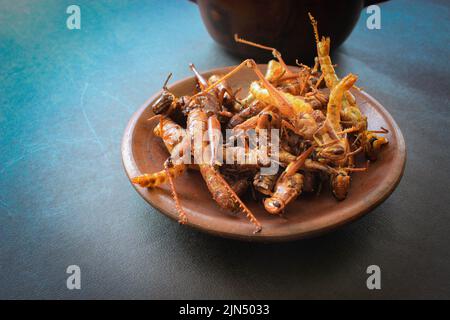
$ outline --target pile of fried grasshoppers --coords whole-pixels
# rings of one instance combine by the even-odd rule
[[[235,212],[242,212],[256,227],[255,232],[259,232],[262,228],[260,223],[240,198],[248,189],[252,190],[255,199],[263,197],[263,206],[269,214],[275,215],[283,213],[285,207],[303,192],[318,192],[323,182],[329,182],[334,197],[338,200],[344,200],[349,190],[352,172],[367,171],[369,161],[374,161],[382,146],[388,143],[387,139],[377,134],[386,134],[388,130],[368,131],[368,119],[362,114],[350,89],[355,86],[357,76],[350,74],[339,80],[330,57],[330,37],[319,38],[317,23],[310,14],[317,47],[317,55],[313,68],[298,63],[296,71],[289,69],[276,49],[242,39],[235,35],[237,42],[271,51],[275,59],[269,62],[264,76],[253,59],[248,59],[224,75],[213,75],[206,80],[191,63],[190,67],[196,76],[198,92],[194,95],[177,97],[168,90],[167,85],[171,74],[164,83],[162,94],[150,107],[160,121],[153,132],[162,139],[170,155],[164,163],[164,169],[159,172],[146,174],[133,178],[132,182],[143,187],[153,188],[165,183],[169,183],[181,223],[187,223],[187,216],[180,203],[173,180],[188,169],[194,169],[200,172],[213,198],[221,208]],[[254,152],[242,131],[251,130],[258,132],[263,129],[278,129],[279,135],[278,162],[280,167],[274,174],[263,174],[261,169],[269,165],[266,161],[259,160],[252,164],[222,164],[217,158],[217,150],[221,148],[240,149],[245,153]],[[226,80],[244,68],[251,68],[259,79],[249,84],[249,94],[242,99],[238,98]],[[363,152],[368,160],[365,167],[355,167],[355,156]],[[227,140],[219,139],[215,133],[229,129],[236,133]],[[188,157],[205,160],[194,164],[185,162],[188,149]],[[234,146],[232,139],[244,140],[240,147]],[[206,135],[209,139],[196,139],[196,137]]]

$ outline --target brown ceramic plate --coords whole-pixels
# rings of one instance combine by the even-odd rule
[[[303,195],[287,207],[284,217],[272,216],[266,213],[262,205],[249,197],[243,199],[264,227],[260,233],[254,234],[254,226],[242,215],[233,215],[219,208],[212,199],[199,173],[194,171],[189,171],[177,179],[175,184],[182,204],[188,216],[188,225],[209,233],[225,237],[256,241],[276,241],[291,240],[316,235],[335,228],[353,220],[372,210],[389,196],[397,186],[402,176],[406,158],[405,143],[401,131],[392,117],[380,103],[366,93],[354,90],[354,94],[360,107],[369,120],[369,129],[383,127],[389,130],[389,144],[382,151],[377,161],[372,163],[367,173],[353,173],[351,189],[346,200],[337,202],[327,188],[319,195]],[[145,173],[151,173],[162,169],[162,165],[168,154],[161,140],[152,133],[156,122],[147,121],[153,114],[148,106],[160,95],[159,91],[144,104],[131,118],[125,131],[122,144],[122,153],[124,168],[129,178]],[[167,185],[152,190],[133,185],[137,191],[146,201],[169,217],[177,221],[177,213]],[[177,96],[193,94],[195,87],[194,76],[177,82],[170,86],[170,90]],[[251,70],[243,70],[229,81],[234,88],[246,88],[251,80],[256,79]],[[204,73],[205,77],[214,73],[223,74],[234,67],[225,67]],[[260,65],[261,70],[265,71],[266,65]]]

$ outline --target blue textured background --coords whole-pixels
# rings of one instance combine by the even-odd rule
[[[450,277],[449,154],[449,7],[445,1],[391,1],[382,5],[382,30],[366,30],[364,11],[352,35],[335,54],[339,73],[356,72],[360,77],[359,84],[388,108],[404,132],[408,149],[408,161],[404,178],[396,191],[384,204],[359,221],[321,238],[284,244],[251,244],[214,238],[180,226],[159,214],[142,200],[129,184],[121,166],[120,143],[124,128],[133,111],[158,89],[169,70],[177,80],[191,75],[187,65],[192,61],[202,70],[239,63],[238,59],[227,54],[211,40],[202,24],[197,7],[188,1],[75,1],[81,7],[82,30],[69,31],[66,27],[66,7],[74,1],[1,1],[0,6],[0,298],[381,298],[450,297]],[[366,290],[366,266],[377,263],[382,269],[382,291],[374,292]],[[82,272],[82,290],[67,291],[65,268],[71,264],[80,265]]]

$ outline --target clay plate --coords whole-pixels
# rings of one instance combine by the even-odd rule
[[[335,228],[353,220],[372,210],[389,196],[397,186],[402,176],[406,159],[405,143],[401,131],[392,117],[380,103],[366,93],[355,90],[353,92],[362,111],[369,119],[369,129],[376,129],[382,126],[389,130],[387,137],[390,143],[382,151],[377,161],[372,163],[367,173],[353,173],[351,188],[346,201],[337,202],[326,187],[320,195],[303,195],[287,207],[284,217],[272,216],[265,212],[263,206],[249,197],[243,199],[264,227],[260,233],[254,234],[254,226],[242,215],[234,215],[219,208],[212,199],[199,173],[194,171],[189,171],[177,179],[175,184],[182,204],[188,216],[188,225],[212,234],[237,239],[257,241],[278,241],[291,240],[316,235]],[[151,173],[162,169],[162,163],[169,156],[161,140],[153,134],[153,128],[158,123],[146,120],[154,115],[148,107],[159,95],[159,91],[145,103],[131,118],[125,131],[122,144],[123,165],[129,178],[145,173]],[[177,220],[177,214],[167,185],[152,190],[133,185],[137,191],[146,201],[172,219]],[[193,94],[195,89],[194,76],[175,83],[168,88],[177,96]],[[251,70],[243,70],[229,81],[233,88],[246,88],[250,82],[256,78]],[[214,73],[223,75],[234,67],[225,67],[202,73],[207,77]],[[265,71],[266,65],[259,65],[260,69]]]

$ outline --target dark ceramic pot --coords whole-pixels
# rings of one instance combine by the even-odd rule
[[[331,37],[332,48],[339,46],[350,34],[359,18],[361,10],[366,6],[383,1],[345,0],[341,1],[333,0],[283,0],[279,1],[269,0],[194,0],[198,5],[204,23],[209,33],[215,41],[233,53],[243,57],[252,57],[259,60],[267,58],[270,54],[255,48],[234,42],[234,33],[246,39],[277,48],[282,53],[286,60],[292,63],[297,58],[303,61],[310,61],[315,54],[315,46],[313,32],[308,15],[309,11],[318,21],[320,34]]]

